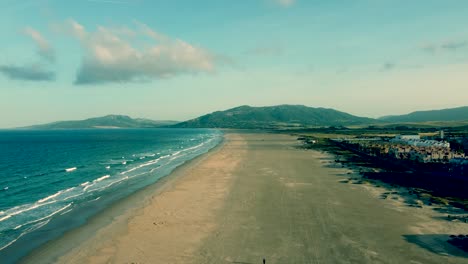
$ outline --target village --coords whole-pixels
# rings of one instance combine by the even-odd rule
[[[370,137],[345,138],[331,139],[336,143],[368,156],[411,161],[419,163],[434,163],[460,165],[468,165],[468,158],[463,148],[451,148],[451,144],[445,138],[442,130],[437,138],[423,138],[419,135],[398,135],[392,138]],[[451,141],[458,140],[462,143],[464,139],[451,139]]]

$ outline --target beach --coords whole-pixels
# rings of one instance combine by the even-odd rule
[[[394,194],[392,199],[379,199],[380,195],[388,190],[368,184],[355,184],[346,180],[356,172],[334,164],[334,157],[326,153],[298,148],[300,144],[294,136],[278,134],[246,133],[227,132],[223,143],[208,153],[185,164],[159,182],[117,203],[91,219],[88,223],[39,248],[23,259],[23,263],[262,263],[263,258],[269,263],[466,263],[468,254],[445,242],[450,234],[468,234],[468,223],[445,220],[443,210],[434,210],[435,206],[412,207],[405,204],[405,197]]]

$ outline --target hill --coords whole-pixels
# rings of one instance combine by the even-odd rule
[[[278,106],[260,107],[242,106],[223,111],[219,111],[209,114],[184,122],[175,125],[172,127],[191,128],[267,128],[290,127],[305,127],[332,126],[340,126],[364,124],[369,124],[379,122],[373,119],[354,116],[349,114],[332,109],[307,107],[302,105],[280,105]]]
[[[391,116],[385,116],[378,119],[386,122],[420,122],[443,121],[468,121],[468,106],[463,107],[454,108],[438,110],[420,111],[413,112],[405,115]]]
[[[39,125],[24,127],[26,129],[72,129],[95,128],[152,128],[172,125],[178,122],[173,121],[157,121],[146,119],[142,119],[140,118],[134,119],[128,116],[122,115],[107,115],[107,116],[85,119],[86,120],[66,121],[62,121]]]

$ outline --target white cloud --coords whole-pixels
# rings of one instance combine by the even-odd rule
[[[71,19],[68,23],[68,31],[80,41],[84,50],[84,55],[82,63],[78,71],[75,82],[77,84],[93,84],[111,82],[127,82],[151,79],[166,78],[185,73],[213,72],[215,68],[216,56],[205,50],[178,39],[173,39],[156,32],[146,25],[137,23],[137,30],[108,28],[100,26],[93,32],[86,31],[85,27]]]
[[[36,44],[38,49],[37,51],[40,56],[50,62],[54,62],[55,60],[55,52],[53,48],[47,40],[37,31],[30,27],[28,27],[24,29],[24,33],[32,38]]]

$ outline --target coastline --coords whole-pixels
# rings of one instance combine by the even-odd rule
[[[125,231],[128,220],[134,215],[138,215],[141,210],[150,203],[151,199],[169,188],[177,181],[184,176],[184,172],[195,166],[210,156],[218,152],[223,146],[226,140],[223,134],[223,140],[209,151],[194,158],[177,167],[169,174],[163,177],[154,183],[149,185],[126,197],[113,203],[102,211],[91,217],[82,225],[67,231],[59,237],[51,240],[40,246],[18,260],[18,263],[54,263],[59,261],[60,257],[67,255],[76,247],[85,247],[90,240],[96,237],[95,233],[110,227],[112,227],[114,233],[121,233]]]
[[[332,154],[318,151],[301,149],[295,137],[282,134],[245,133],[225,133],[226,140],[211,151],[182,166],[170,175],[163,184],[151,186],[119,204],[122,210],[120,216],[118,208],[100,216],[104,224],[93,231],[83,228],[63,238],[61,242],[75,248],[66,252],[60,242],[53,243],[25,259],[24,263],[261,263],[263,257],[271,263],[466,263],[467,254],[446,242],[448,235],[457,232],[463,234],[468,233],[468,224],[439,218],[440,213],[427,206],[420,208],[408,206],[401,199],[403,194],[392,192],[392,199],[378,199],[384,190],[368,184],[357,184],[342,181],[350,177],[350,168],[337,167]],[[88,232],[89,238],[75,240]],[[57,258],[50,258],[54,253]]]

